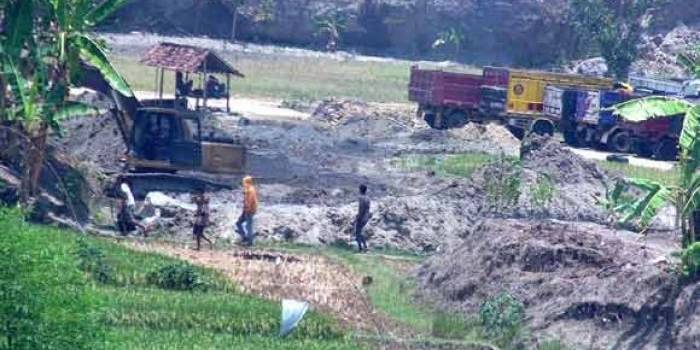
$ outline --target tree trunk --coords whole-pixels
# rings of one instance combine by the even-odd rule
[[[21,199],[24,204],[28,203],[30,199],[38,194],[40,189],[39,182],[44,163],[48,136],[48,126],[43,122],[37,130],[29,135],[28,146],[25,154],[24,167],[24,175],[22,179]]]

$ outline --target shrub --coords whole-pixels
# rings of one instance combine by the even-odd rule
[[[556,188],[555,185],[549,176],[545,174],[538,174],[536,184],[531,193],[530,202],[532,209],[543,213],[548,211],[552,201],[556,192]]]
[[[459,340],[464,339],[477,327],[471,322],[458,315],[443,313],[438,313],[434,315],[432,325],[432,336],[444,339],[452,339]]]
[[[700,277],[700,242],[697,242],[684,249],[681,255],[681,263],[683,275],[688,278],[693,279]]]
[[[547,340],[540,344],[537,348],[537,350],[565,350],[568,348],[559,340]]]
[[[79,262],[79,268],[90,275],[96,282],[107,284],[115,281],[115,272],[112,266],[105,261],[104,253],[99,248],[89,244],[83,239],[79,239],[77,243],[78,247],[76,254]]]
[[[510,345],[517,341],[522,331],[524,316],[524,305],[518,300],[507,292],[502,292],[494,297],[490,298],[483,303],[480,309],[480,319],[485,331],[487,335],[495,340],[499,345]]]
[[[489,175],[485,177],[485,182],[486,200],[490,209],[496,213],[501,213],[505,210],[514,206],[518,203],[521,193],[521,166],[519,161],[502,156],[499,159],[492,163]]]
[[[148,282],[161,288],[171,290],[206,290],[207,286],[199,272],[191,264],[183,263],[176,263],[166,265],[159,269],[150,273],[147,277]]]

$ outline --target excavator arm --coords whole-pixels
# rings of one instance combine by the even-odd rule
[[[93,90],[103,95],[112,99],[114,104],[114,110],[112,111],[123,139],[129,151],[132,151],[133,143],[131,130],[132,130],[137,112],[143,106],[138,100],[132,92],[132,97],[127,97],[111,87],[101,73],[95,68],[86,64],[82,64],[82,71],[80,75],[80,81],[75,85]]]

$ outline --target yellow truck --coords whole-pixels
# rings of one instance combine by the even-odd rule
[[[516,134],[530,131],[542,134],[553,134],[557,127],[553,121],[544,116],[543,111],[545,91],[547,86],[573,86],[580,89],[601,90],[613,89],[614,80],[610,79],[584,76],[580,75],[510,69],[506,107],[507,123],[510,129]]]

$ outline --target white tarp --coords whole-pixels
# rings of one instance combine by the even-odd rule
[[[309,304],[306,302],[284,299],[282,302],[282,315],[280,331],[280,336],[285,337],[294,330],[302,319],[309,308]]]

